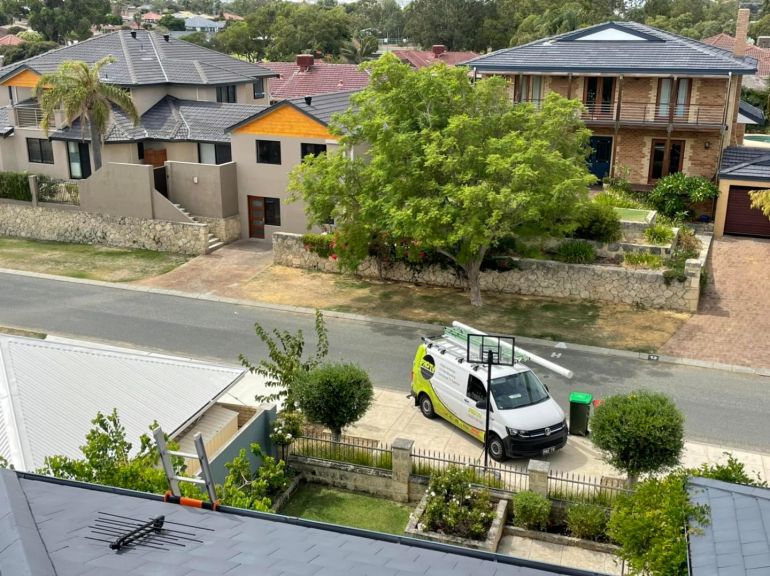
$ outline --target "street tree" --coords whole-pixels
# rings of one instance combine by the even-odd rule
[[[39,32],[48,40],[61,44],[70,39],[75,40],[83,40],[92,36],[91,27],[95,25],[104,24],[111,11],[109,0],[32,0],[29,4],[29,24],[32,29]]]
[[[369,35],[364,35],[359,37],[355,37],[341,48],[341,56],[349,63],[359,64],[372,57],[378,49],[378,41],[376,37]]]
[[[599,406],[591,420],[591,439],[598,448],[603,451],[607,462],[627,474],[631,485],[635,484],[641,474],[658,472],[678,465],[684,445],[684,417],[667,395],[641,390],[625,395],[610,396]]]
[[[185,23],[184,19],[175,17],[171,14],[164,14],[158,22],[158,25],[168,30],[173,31],[181,31],[185,30]]]
[[[464,68],[452,68],[439,64],[415,71],[388,53],[375,62],[366,64],[371,76],[370,86],[352,97],[352,108],[332,121],[331,129],[340,137],[340,150],[309,159],[293,171],[289,184],[294,195],[304,199],[309,220],[319,225],[334,219],[337,237],[336,251],[342,265],[353,269],[368,255],[373,238],[384,237],[416,245],[421,250],[435,250],[455,263],[467,277],[472,305],[481,306],[480,269],[489,248],[502,239],[529,234],[563,234],[575,228],[574,213],[594,179],[587,170],[585,161],[589,133],[580,120],[581,105],[551,93],[538,109],[531,104],[512,105],[506,82],[498,77],[470,83]],[[365,154],[351,152],[365,147]]]
[[[101,69],[117,60],[112,56],[107,56],[91,65],[82,61],[66,61],[61,63],[55,72],[43,74],[38,81],[35,91],[42,111],[41,127],[47,136],[54,119],[56,111],[60,109],[64,111],[64,125],[71,125],[73,121],[79,118],[81,123],[81,138],[85,139],[86,130],[89,130],[95,170],[99,170],[102,164],[101,149],[103,137],[107,130],[112,107],[116,106],[126,113],[136,126],[139,121],[139,115],[131,96],[130,92],[114,84],[101,81],[100,75]]]
[[[373,387],[368,375],[362,368],[352,364],[325,364],[307,372],[297,381],[296,394],[298,405],[309,420],[323,425],[330,429],[333,441],[339,441],[344,428],[360,419],[370,407],[373,399]]]
[[[259,402],[269,402],[282,401],[284,410],[291,411],[296,408],[296,382],[307,372],[317,367],[326,356],[329,348],[328,337],[322,313],[316,309],[315,320],[316,350],[313,355],[305,356],[305,341],[302,329],[293,334],[286,330],[273,329],[272,334],[255,322],[255,333],[268,349],[268,358],[264,358],[254,365],[243,353],[239,355],[240,363],[252,373],[266,378],[265,386],[276,389],[273,393],[255,396]]]
[[[256,38],[247,21],[237,21],[229,24],[221,31],[214,36],[212,43],[215,49],[228,54],[241,56],[250,62],[258,62],[264,54],[263,44]]]

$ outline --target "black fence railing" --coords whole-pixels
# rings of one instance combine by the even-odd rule
[[[38,191],[37,196],[38,202],[79,205],[79,189],[77,183],[73,182],[61,181],[39,177],[38,182]]]
[[[412,474],[417,476],[428,477],[451,466],[462,468],[470,470],[475,484],[504,491],[515,492],[527,490],[529,485],[528,473],[526,469],[494,464],[484,467],[480,460],[454,455],[448,455],[440,452],[418,449],[414,449],[412,453]]]
[[[576,503],[588,503],[609,506],[616,497],[622,494],[628,494],[632,493],[623,479],[607,478],[600,479],[587,475],[556,471],[551,470],[548,476],[548,493],[550,499]]]
[[[295,440],[291,446],[291,453],[295,455],[331,461],[343,462],[376,469],[392,470],[392,450],[387,444],[375,446],[370,442],[347,437],[342,442],[324,438],[303,436]]]

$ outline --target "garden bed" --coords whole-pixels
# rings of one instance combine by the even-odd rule
[[[619,551],[619,547],[613,544],[592,540],[588,540],[551,532],[535,530],[530,530],[510,525],[506,525],[503,530],[503,535],[531,539],[555,544],[571,546],[598,552],[615,554]]]

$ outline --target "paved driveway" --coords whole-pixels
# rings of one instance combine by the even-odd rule
[[[732,237],[726,237],[713,241],[709,269],[709,281],[706,293],[702,299],[698,313],[685,323],[661,350],[662,354],[761,368],[770,368],[770,240]]]

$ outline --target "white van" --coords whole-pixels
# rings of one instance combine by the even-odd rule
[[[568,428],[564,412],[550,395],[548,389],[526,365],[518,361],[513,366],[492,366],[492,379],[488,451],[493,460],[501,461],[509,457],[523,457],[548,455],[565,446],[568,434]],[[450,327],[443,335],[436,337],[423,337],[413,363],[411,390],[415,403],[426,418],[440,416],[476,438],[483,443],[485,434],[487,365],[467,362],[466,342]]]

